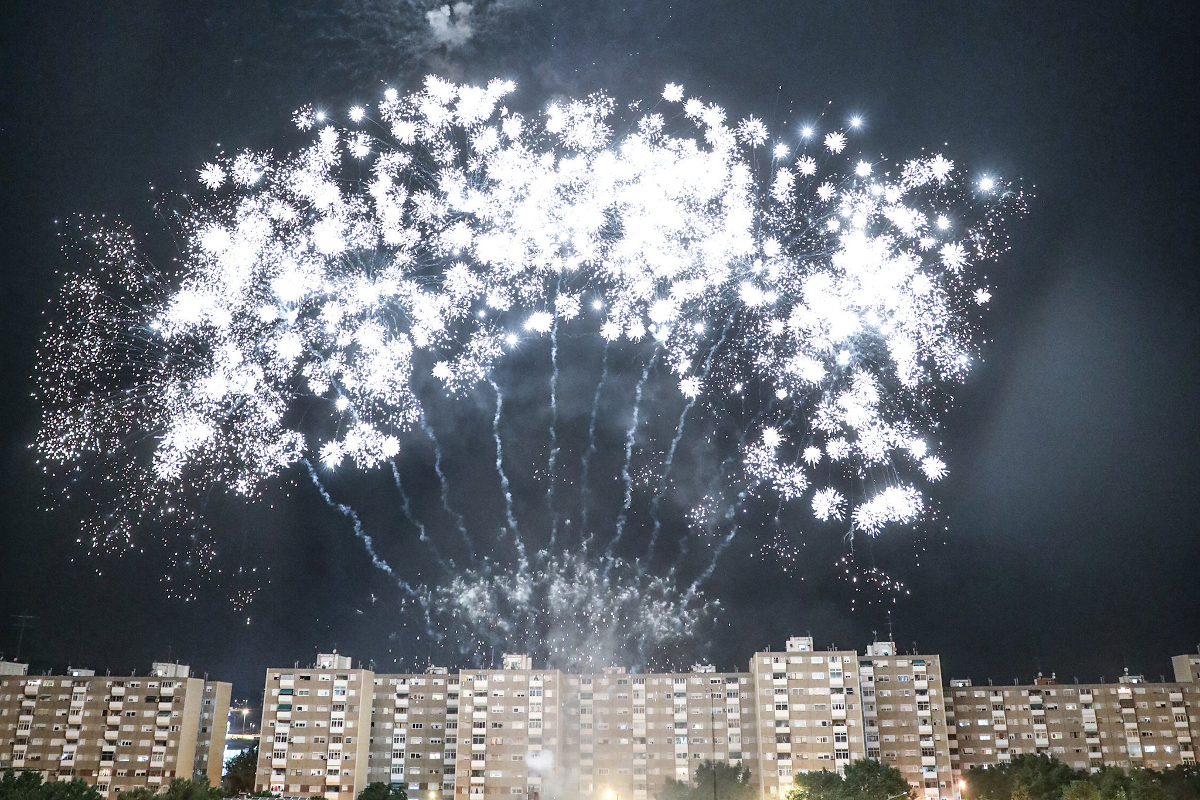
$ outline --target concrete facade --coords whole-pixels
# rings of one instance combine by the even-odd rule
[[[176,778],[205,778],[212,786],[220,783],[231,684],[192,677],[187,666],[157,662],[147,676],[96,676],[92,670],[72,669],[65,675],[28,676],[27,669],[6,668],[0,675],[0,769],[36,770],[48,781],[80,779],[108,794],[139,787],[164,787]]]

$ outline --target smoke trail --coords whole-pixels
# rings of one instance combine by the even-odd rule
[[[501,487],[505,500],[505,510],[507,524],[513,535],[518,552],[520,572],[527,572],[529,564],[526,554],[525,546],[514,514],[512,497],[509,480],[503,466],[503,454],[502,443],[499,430],[499,425],[503,407],[503,401],[500,388],[490,376],[487,381],[495,393],[496,399],[495,411],[493,419],[493,434],[496,451],[495,466],[500,479]]]
[[[700,585],[715,571],[719,557],[732,542],[741,526],[735,521],[728,535],[716,546],[711,562],[704,571],[692,582],[687,591],[686,595],[694,595]],[[726,520],[733,520],[737,509],[737,504],[730,507],[725,516]]]
[[[419,540],[427,545],[439,566],[445,570],[453,570],[453,563],[448,563],[441,555],[435,543],[427,534],[426,526],[412,513],[409,495],[403,487],[398,468],[394,458],[388,460],[393,476],[395,484],[402,501],[402,512],[409,523],[418,529],[419,535]]]
[[[378,555],[374,548],[372,537],[365,532],[358,514],[352,507],[334,500],[320,479],[311,462],[307,459],[301,459],[308,472],[312,482],[328,506],[336,510],[353,523],[354,535],[362,541],[372,561],[373,565],[381,570],[394,580],[399,587],[415,599],[423,599],[421,594],[416,591],[413,587],[398,576],[390,565]]]
[[[557,385],[559,374],[557,355],[558,351],[559,314],[556,314],[552,325],[551,336],[551,355],[550,398],[551,421],[550,428],[550,449],[548,461],[548,477],[550,482],[547,494],[547,502],[551,525],[551,532],[549,542],[549,548],[552,552],[556,546],[557,530],[557,517],[554,506],[554,499],[556,479],[556,464],[559,451],[556,426],[558,417],[557,396]]]
[[[640,414],[640,407],[645,383],[657,360],[658,354],[657,348],[654,354],[644,369],[635,389],[635,396],[630,425],[626,433],[625,456],[622,468],[622,476],[625,487],[625,495],[621,511],[618,516],[615,533],[606,550],[605,555],[611,565],[611,557],[616,546],[622,538],[632,501],[633,483],[630,468]],[[606,565],[605,576],[608,570]]]
[[[683,435],[687,415],[695,404],[697,395],[690,396],[680,415],[674,437],[669,447],[658,489],[652,499],[650,508],[653,524],[646,557],[647,564],[654,558],[658,538],[661,531],[661,519],[659,515],[660,500],[665,492],[675,453]],[[706,381],[710,373],[713,359],[717,351],[724,342],[728,333],[731,321],[728,319],[719,339],[709,351],[706,357],[701,377],[702,384]]]
[[[594,394],[588,432],[588,445],[582,460],[581,489],[581,524],[580,529],[584,550],[591,541],[591,534],[588,529],[588,500],[590,496],[590,491],[588,487],[588,479],[591,456],[596,452],[595,433],[597,416],[601,394],[608,377],[608,362],[609,346],[606,342],[603,349],[601,376]]]
[[[462,514],[453,509],[449,501],[449,485],[447,477],[442,468],[443,454],[438,440],[433,429],[429,424],[423,413],[420,417],[420,425],[423,431],[430,439],[434,447],[434,467],[440,483],[442,504],[445,511],[455,519],[456,527],[467,547],[468,553],[472,562],[476,561],[474,546],[467,529]]]

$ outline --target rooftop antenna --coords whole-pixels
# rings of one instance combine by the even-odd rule
[[[19,634],[15,660],[19,662],[20,658],[25,630],[32,627],[31,622],[39,617],[29,615],[27,612],[22,614],[15,614],[10,616],[17,621],[13,624],[19,629]]]
[[[888,625],[889,641],[894,642],[895,640],[893,627],[893,623],[892,614],[890,610],[887,613]]]

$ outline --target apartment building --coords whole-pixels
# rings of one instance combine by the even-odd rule
[[[457,762],[460,689],[458,675],[450,676],[445,668],[436,668],[423,676],[378,674],[374,676],[369,729],[367,782],[404,783],[414,795],[418,790],[453,791]]]
[[[655,799],[669,779],[688,780],[705,759],[747,766],[762,800],[785,796],[799,773],[825,769],[840,771],[853,760],[873,757],[898,768],[924,800],[958,797],[959,769],[1001,763],[1022,752],[1050,754],[1078,767],[1121,766],[1165,767],[1194,761],[1193,737],[1200,712],[1200,661],[1189,655],[1175,659],[1176,684],[1151,684],[1129,675],[1118,683],[1063,686],[1045,678],[1030,686],[979,687],[957,680],[945,691],[939,655],[900,654],[893,642],[873,642],[862,655],[853,650],[815,650],[811,637],[791,637],[783,652],[755,652],[747,672],[720,672],[700,664],[687,673],[630,673],[620,667],[582,675],[534,669],[529,655],[504,655],[502,669],[470,669],[455,673],[435,666],[421,674],[384,674],[352,669],[349,657],[321,654],[313,667],[267,670],[258,788],[290,796],[321,794],[328,800],[352,800],[369,782],[390,782],[425,800],[475,800],[498,795],[531,800],[572,795],[621,800]]]
[[[191,677],[188,666],[156,662],[147,676],[96,676],[92,669],[70,669],[66,675],[28,676],[26,666],[5,662],[0,665],[0,770],[39,771],[47,781],[80,779],[107,794],[140,787],[165,787],[174,778],[205,778],[212,786],[220,782],[231,684]]]
[[[572,783],[575,763],[564,756],[564,675],[558,670],[534,670],[528,655],[505,655],[503,670],[471,670],[460,673],[460,726],[462,746],[456,752],[454,792],[460,797],[490,795],[529,796],[535,800],[543,794],[560,796]],[[470,746],[465,741],[469,729]]]
[[[1182,764],[1196,764],[1195,738],[1200,734],[1200,683],[1189,682],[1159,683],[1147,682],[1143,676],[1126,674],[1115,684],[1059,684],[1055,678],[1038,678],[1034,684],[1005,686],[973,686],[970,680],[952,680],[953,726],[956,731],[955,768],[963,770],[1003,763],[1020,754],[1038,753],[1052,756],[1076,768],[1093,770],[1103,766],[1163,769]]]
[[[741,765],[744,759],[744,735],[753,732],[754,703],[748,673],[718,673],[710,667],[697,665],[690,673],[630,674],[620,667],[598,673],[567,676],[567,697],[565,701],[567,774],[576,774],[579,794],[639,799],[658,796],[668,777],[687,782],[703,759]]]
[[[352,800],[367,785],[368,755],[374,676],[372,671],[351,668],[351,659],[335,654],[320,654],[315,665],[306,669],[268,669],[265,684],[256,789],[292,796],[322,795],[331,800]]]
[[[876,642],[867,648],[866,655],[857,661],[867,756],[898,768],[914,787],[926,797],[954,797],[956,782],[950,752],[950,733],[946,716],[946,701],[942,688],[940,656],[934,655],[899,655],[894,642]]]
[[[757,713],[757,727],[748,744],[754,751],[752,768],[765,797],[785,795],[792,787],[795,774],[822,769],[841,771],[850,761],[866,757],[857,652],[836,650],[815,651],[811,637],[793,637],[787,640],[785,652],[757,652],[751,660],[751,690]]]
[[[719,672],[700,664],[685,673],[630,674],[620,667],[582,675],[535,669],[528,655],[505,655],[500,670],[465,670],[456,674],[435,666],[423,674],[384,674],[352,669],[347,657],[321,654],[315,667],[267,670],[258,788],[288,795],[322,794],[329,800],[353,797],[371,782],[391,782],[433,800],[453,794],[463,800],[490,795],[542,797],[571,795],[638,800],[657,797],[668,779],[689,780],[705,759],[748,767],[762,798],[781,797],[791,789],[796,773],[823,769],[838,770],[869,755],[894,763],[926,798],[952,796],[954,787],[938,656],[896,657],[893,643],[873,643],[865,659],[852,650],[815,651],[811,637],[792,637],[783,652],[756,652],[748,672]]]

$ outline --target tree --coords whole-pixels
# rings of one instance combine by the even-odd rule
[[[751,773],[748,767],[706,760],[697,767],[692,784],[668,778],[659,796],[659,800],[729,800],[752,800],[754,793],[750,784]]]
[[[1011,762],[984,769],[973,768],[963,775],[969,785],[964,795],[971,800],[1200,800],[1200,769],[1193,765],[1182,765],[1161,772],[1149,769],[1135,769],[1128,771],[1119,767],[1105,766],[1092,773],[1072,769],[1055,759],[1040,755],[1025,754],[1013,758]]]
[[[121,793],[121,800],[222,800],[223,796],[221,789],[209,786],[209,782],[201,778],[194,778],[190,781],[185,778],[178,777],[165,789],[159,792],[157,788],[150,786],[140,786],[135,789],[128,789]]]
[[[788,800],[845,800],[846,794],[846,787],[844,778],[836,772],[824,770],[796,774],[794,781],[794,788],[788,793]]]
[[[249,747],[227,760],[224,765],[225,771],[222,782],[224,791],[227,796],[248,794],[254,791],[259,751],[257,741]]]
[[[18,775],[11,769],[7,769],[0,778],[0,800],[101,800],[101,796],[95,788],[79,780],[44,783],[40,772],[32,771],[24,771]]]
[[[1044,755],[1022,754],[1014,757],[1007,763],[994,765],[986,769],[972,768],[963,775],[968,784],[966,795],[973,800],[1011,800],[1020,791],[1030,800],[1061,800],[1064,789],[1071,783],[1089,777],[1085,771],[1073,769],[1062,762]]]
[[[357,800],[407,800],[407,794],[404,788],[400,786],[393,787],[391,784],[382,782],[374,782],[365,787],[359,794]]]
[[[1172,800],[1195,800],[1200,797],[1200,766],[1194,764],[1190,765],[1180,765],[1170,768],[1159,773],[1162,785],[1168,797]]]
[[[1062,792],[1062,800],[1102,800],[1102,796],[1099,790],[1092,781],[1085,779],[1077,779],[1066,786]]]
[[[892,800],[910,795],[911,787],[900,771],[875,759],[861,759],[848,764],[843,775],[827,770],[798,774],[795,778],[795,787],[789,794],[789,800]]]
[[[218,787],[211,787],[205,778],[194,778],[190,780],[180,778],[176,778],[170,783],[165,792],[157,796],[159,800],[222,800],[224,792]]]
[[[862,759],[849,763],[844,770],[846,787],[851,797],[857,800],[884,800],[901,796],[908,797],[912,792],[911,786],[898,769],[874,759]]]

